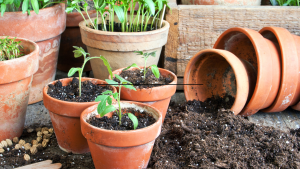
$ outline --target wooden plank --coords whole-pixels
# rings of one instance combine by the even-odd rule
[[[233,27],[243,27],[253,29],[257,31],[266,26],[273,26],[287,28],[292,34],[300,35],[300,7],[294,7],[264,6],[230,6],[208,5],[173,5],[172,11],[172,15],[167,14],[166,20],[170,22],[171,24],[168,42],[166,45],[165,57],[165,68],[174,71],[178,77],[183,77],[186,65],[190,59],[192,57],[199,51],[205,49],[212,48],[218,37],[226,30]],[[179,23],[175,26],[173,23]]]
[[[184,90],[184,86],[179,84],[183,84],[183,78],[181,77],[180,76],[177,80],[177,86],[176,90],[179,91],[183,91]]]
[[[52,160],[47,160],[45,161],[39,162],[32,164],[21,167],[15,168],[18,169],[59,169],[63,166],[61,165],[63,164],[59,163],[52,164]]]

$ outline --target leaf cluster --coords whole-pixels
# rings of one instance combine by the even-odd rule
[[[97,13],[97,16],[95,20],[92,20],[88,14],[87,14],[90,21],[91,25],[94,29],[98,30],[98,19],[101,19],[101,30],[105,31],[109,31],[114,32],[114,17],[116,14],[122,26],[122,32],[139,32],[147,30],[147,25],[151,23],[151,29],[154,29],[153,24],[157,29],[158,19],[159,15],[164,8],[164,5],[170,8],[167,0],[93,0],[95,9]],[[87,26],[88,24],[81,11],[87,12],[87,7],[88,5],[87,0],[79,1],[81,0],[68,0],[68,6],[66,10],[67,13],[71,12],[75,10],[80,13],[86,22]],[[136,4],[138,4],[138,9],[134,17],[135,12],[134,9]],[[108,29],[106,24],[106,20],[108,20]],[[83,2],[84,5],[80,6],[80,2]],[[149,21],[152,16],[152,22]],[[100,14],[100,18],[98,17]]]
[[[274,6],[279,6],[277,5],[282,6],[300,6],[300,0],[270,0],[271,4]]]
[[[3,39],[0,39],[0,61],[10,60],[13,59],[18,58],[22,56],[20,49],[24,48],[20,45],[21,41],[15,41],[16,37],[14,39],[10,39],[7,37]]]

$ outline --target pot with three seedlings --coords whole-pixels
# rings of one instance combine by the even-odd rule
[[[10,139],[21,136],[24,126],[25,118],[28,102],[29,96],[33,75],[38,69],[38,56],[39,46],[32,41],[25,39],[20,38],[4,37],[0,37],[0,73],[1,71],[0,80],[0,140]]]
[[[162,119],[161,113],[155,108],[146,104],[128,101],[121,101],[121,92],[123,89],[136,90],[130,82],[119,76],[115,75],[119,82],[110,79],[106,79],[106,82],[118,88],[118,93],[113,93],[110,91],[106,91],[97,97],[96,101],[100,101],[99,105],[94,105],[84,110],[81,115],[81,127],[82,133],[88,142],[95,168],[147,168],[150,157],[155,140],[159,135],[161,131]],[[111,71],[108,69],[110,76],[113,76]],[[118,101],[112,101],[111,96]]]
[[[100,80],[91,78],[82,78],[82,75],[84,67],[87,62],[92,59],[101,59],[106,66],[110,67],[108,62],[103,56],[97,57],[89,57],[89,54],[84,51],[81,47],[75,47],[74,53],[76,58],[83,56],[84,58],[84,62],[81,68],[71,68],[68,74],[69,77],[74,75],[78,71],[78,78],[67,78],[55,81],[50,83],[44,88],[43,93],[43,98],[45,107],[49,110],[51,119],[55,133],[59,146],[63,151],[75,153],[84,153],[89,152],[88,144],[86,140],[81,133],[80,126],[80,115],[84,109],[95,104],[97,102],[94,102],[95,98],[103,92],[109,90],[116,92],[116,89],[112,86],[108,85],[105,81]]]
[[[121,99],[125,100],[136,101],[144,103],[152,106],[156,108],[161,112],[163,121],[165,117],[172,95],[174,95],[176,91],[177,77],[174,73],[165,69],[159,68],[155,65],[150,65],[152,66],[147,67],[147,61],[150,56],[155,57],[156,53],[154,52],[148,53],[140,51],[136,51],[137,55],[144,57],[144,66],[138,66],[135,62],[130,66],[113,71],[113,74],[119,75],[124,78],[133,83],[137,90],[130,90],[126,88],[122,87],[123,89],[121,93]],[[118,81],[115,76],[114,79]]]
[[[166,45],[169,28],[170,27],[168,22],[163,20],[164,12],[167,5],[167,0],[147,0],[143,1],[135,0],[123,0],[119,1],[115,0],[108,1],[100,0],[93,0],[96,11],[97,18],[90,18],[84,21],[80,22],[79,27],[80,27],[82,40],[91,56],[97,56],[101,55],[106,57],[112,67],[112,71],[133,64],[135,61],[141,67],[143,64],[134,53],[134,51],[141,50],[147,52],[156,51],[157,55],[160,56],[162,46]],[[92,69],[95,77],[99,79],[103,79],[107,78],[109,74],[104,65],[101,61],[93,60],[91,63]],[[68,12],[78,8],[80,0],[76,0],[65,10]],[[158,65],[159,57],[154,58],[149,58],[148,66],[153,64]],[[135,4],[138,4],[138,10],[134,11]],[[109,9],[105,9],[107,5]]]

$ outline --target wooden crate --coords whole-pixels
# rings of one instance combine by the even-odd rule
[[[191,57],[200,50],[212,48],[219,35],[229,28],[236,27],[243,27],[253,29],[257,31],[264,27],[269,26],[283,27],[287,29],[293,34],[300,35],[300,7],[294,7],[264,6],[230,6],[208,5],[178,5],[175,0],[171,0],[170,4],[171,10],[166,12],[166,19],[170,24],[170,28],[168,40],[165,49],[164,68],[173,71],[179,77],[183,77],[186,66]]]

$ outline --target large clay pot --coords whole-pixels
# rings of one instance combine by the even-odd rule
[[[181,0],[181,4],[184,5],[215,5],[232,6],[260,6],[261,4],[261,0]]]
[[[76,50],[72,47],[75,46],[82,47],[86,52],[87,50],[86,45],[83,44],[81,38],[80,30],[79,27],[79,23],[84,20],[83,19],[81,14],[77,12],[74,12],[67,14],[66,26],[66,30],[62,33],[61,38],[61,46],[59,52],[57,67],[60,70],[67,72],[73,67],[81,67],[84,61],[84,57],[75,58],[74,55],[73,51]],[[90,63],[89,61],[85,66],[84,71],[84,72],[93,70],[92,69]],[[88,13],[90,17],[96,17],[96,10],[92,10],[88,12]],[[82,12],[86,19],[89,19],[85,11]]]
[[[280,83],[280,77],[281,73],[279,47],[271,41],[265,38],[260,34],[256,31],[250,29],[244,28],[231,28],[222,33],[214,45],[214,48],[219,49],[224,49],[231,52],[239,58],[248,61],[255,68],[257,72],[257,76],[256,85],[253,93],[251,98],[244,108],[239,115],[248,116],[254,114],[261,109],[267,108],[274,102],[277,95]]]
[[[126,88],[122,87],[121,92],[121,99],[126,100],[138,102],[141,102],[152,106],[159,110],[161,112],[163,121],[164,121],[171,98],[175,93],[176,92],[177,76],[173,73],[172,72],[165,69],[159,68],[160,74],[165,77],[172,76],[173,80],[169,85],[159,86],[151,88],[149,88],[137,89],[136,91]],[[114,71],[113,70],[113,74],[121,75],[122,70],[125,68],[121,68]],[[129,70],[138,69],[136,68],[130,68]],[[143,68],[142,66],[139,68]],[[118,86],[117,89],[118,91]]]
[[[97,115],[97,105],[92,106],[83,111],[81,118],[81,130],[83,135],[87,139],[95,167],[97,169],[103,168],[104,169],[120,168],[121,169],[143,169],[147,167],[150,157],[155,140],[159,135],[161,131],[162,117],[158,110],[151,106],[142,103],[122,101],[120,106],[123,108],[133,108],[143,110],[148,113],[152,115],[157,121],[153,124],[145,128],[134,130],[126,131],[122,131],[108,130],[95,127],[91,125],[86,122],[87,118],[92,116]],[[115,103],[116,108],[118,103]]]
[[[278,93],[276,98],[272,105],[261,111],[270,112],[279,112],[284,110],[291,105],[295,105],[299,101],[300,95],[300,84],[297,82],[300,78],[300,72],[298,64],[299,64],[298,55],[300,59],[300,49],[298,52],[297,49],[298,47],[296,41],[299,38],[289,33],[289,31],[283,28],[275,27],[265,27],[259,31],[264,37],[270,40],[274,43],[279,44],[280,50],[281,62],[281,81]]]
[[[69,102],[60,100],[53,98],[47,94],[48,89],[48,85],[43,88],[44,105],[49,111],[50,116],[57,140],[59,146],[63,151],[67,152],[71,152],[77,154],[86,153],[90,151],[86,140],[81,133],[80,122],[80,116],[83,111],[88,107],[97,103],[95,102]],[[83,76],[82,81],[88,80],[95,84],[107,84],[106,82],[101,80],[90,78],[84,78]],[[73,78],[66,78],[60,80],[63,86],[65,86],[71,82]],[[49,84],[54,84],[58,81],[54,81]],[[116,92],[116,90],[113,86],[113,92]]]
[[[149,57],[147,61],[147,66],[154,65],[152,64],[158,65],[159,57],[161,52],[162,46],[166,44],[168,35],[169,28],[169,24],[167,21],[163,21],[163,28],[151,31],[141,32],[112,32],[96,30],[87,27],[85,22],[83,21],[79,24],[83,43],[87,46],[88,52],[93,56],[98,56],[102,55],[107,59],[111,66],[113,71],[114,70],[125,67],[134,63],[140,66],[144,66],[144,59],[140,56],[133,52],[138,51],[149,52],[156,51],[156,57]],[[95,59],[91,60],[91,64],[95,78],[102,79],[106,79],[109,75],[107,69],[104,65],[102,61]],[[118,18],[116,16],[114,21],[118,22]]]
[[[20,45],[24,48],[25,55],[19,58],[14,59],[5,61],[0,61],[0,125],[0,140],[9,139],[16,137],[20,137],[23,131],[25,121],[25,117],[28,103],[30,89],[33,75],[38,69],[38,54],[39,48],[37,44],[32,41],[22,38],[18,38],[14,41],[21,41]],[[0,37],[0,39],[7,37]]]
[[[251,97],[254,90],[256,79],[256,71],[252,65],[248,62],[235,56],[235,55],[230,52],[224,50],[214,49],[207,49],[199,52],[193,56],[187,65],[184,76],[184,84],[194,84],[192,85],[184,85],[184,91],[186,100],[198,100],[203,101],[214,96],[218,96],[222,97],[226,94],[233,96],[235,100],[231,108],[235,115],[239,114],[244,107],[246,103]]]
[[[57,60],[60,43],[60,38],[61,34],[65,29],[66,21],[65,6],[64,2],[60,4],[57,4],[51,7],[40,10],[38,15],[33,11],[31,11],[31,15],[25,14],[21,12],[5,12],[3,17],[0,17],[0,35],[18,37],[25,38],[31,40],[35,42],[39,45],[39,67],[38,71],[34,74],[30,94],[29,100],[29,104],[41,101],[43,96],[42,91],[44,86],[50,82],[54,80],[56,71]]]

